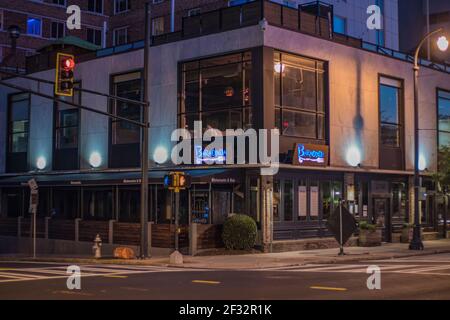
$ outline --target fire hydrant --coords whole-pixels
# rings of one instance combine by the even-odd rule
[[[100,259],[101,257],[101,251],[102,241],[99,234],[97,234],[95,239],[94,240],[94,246],[92,247],[93,251],[94,254],[96,259]]]

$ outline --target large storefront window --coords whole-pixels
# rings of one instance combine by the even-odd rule
[[[275,127],[280,129],[282,135],[308,138],[321,140],[325,140],[325,63],[320,61],[305,58],[284,53],[276,52],[274,56],[275,109]]]
[[[62,219],[71,220],[79,217],[79,211],[80,195],[81,193],[79,189],[67,188],[59,188],[53,190],[53,206],[51,210],[51,215],[52,219]]]
[[[190,130],[194,130],[194,121],[202,121],[204,129],[214,128],[223,131],[227,129],[248,128],[252,127],[251,110],[251,89],[252,65],[250,52],[236,54],[190,62],[182,64],[182,87],[180,113],[180,123],[182,127]]]
[[[83,193],[83,219],[88,220],[109,220],[113,219],[113,193],[112,189],[85,189]]]
[[[450,92],[439,90],[438,93],[438,143],[439,147],[446,147],[444,146],[450,147]]]

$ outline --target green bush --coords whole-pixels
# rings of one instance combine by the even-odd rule
[[[370,224],[366,221],[363,221],[359,223],[359,226],[360,230],[367,230],[372,232],[376,231],[376,225]]]
[[[254,220],[250,216],[244,215],[233,215],[226,220],[224,224],[223,229],[222,238],[226,248],[230,250],[249,250],[253,248],[256,242],[257,230],[257,226]]]

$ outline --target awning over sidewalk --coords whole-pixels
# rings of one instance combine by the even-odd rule
[[[34,178],[40,186],[91,186],[114,185],[138,185],[141,181],[141,174],[139,171],[117,172],[89,172],[77,173],[45,174],[26,174],[13,176],[8,174],[0,178],[0,187],[13,187],[26,186],[29,180]],[[239,169],[220,169],[210,168],[212,169],[188,170],[179,170],[185,172],[191,176],[193,183],[204,183],[227,184],[234,183],[240,180],[241,175]],[[170,172],[167,170],[149,171],[148,175],[150,184],[162,184],[164,176]]]

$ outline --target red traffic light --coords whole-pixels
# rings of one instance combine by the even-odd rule
[[[74,59],[70,58],[68,58],[64,60],[62,64],[63,65],[63,69],[67,71],[72,70],[73,70],[75,66],[75,62]]]

